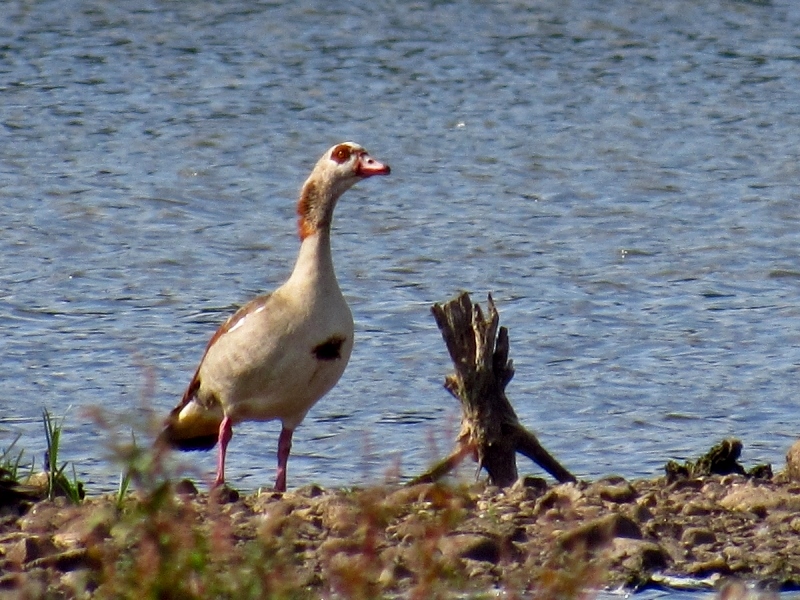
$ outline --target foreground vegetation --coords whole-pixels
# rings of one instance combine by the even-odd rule
[[[547,598],[577,598],[600,582],[602,570],[598,559],[567,561],[564,555],[506,579],[501,573],[507,542],[498,536],[462,532],[459,528],[498,490],[455,483],[326,491],[314,485],[285,494],[260,492],[244,498],[228,487],[204,494],[169,469],[160,450],[139,447],[133,436],[129,443],[114,444],[111,450],[123,467],[117,494],[86,497],[72,466],[59,455],[63,424],[44,410],[42,422],[48,447],[42,471],[27,463],[15,441],[0,453],[0,593],[13,592],[18,598],[293,598],[319,598],[320,594],[359,599],[401,595],[412,598],[449,597],[458,590],[482,598],[500,585],[514,594]],[[531,499],[545,483],[537,479],[532,488],[519,487]],[[502,524],[499,513],[489,515],[491,521]],[[95,415],[102,427],[109,427],[101,414]]]
[[[696,585],[754,579],[784,590],[800,584],[800,543],[797,539],[800,490],[792,474],[796,460],[778,477],[763,467],[746,474],[737,461],[742,445],[725,441],[699,462],[668,466],[668,477],[629,482],[619,477],[549,486],[542,478],[524,478],[505,490],[484,484],[432,483],[328,491],[312,485],[284,494],[264,492],[243,497],[226,487],[207,495],[169,471],[160,452],[138,448],[134,439],[113,449],[125,467],[117,494],[83,498],[81,486],[58,455],[61,423],[47,417],[43,419],[50,447],[43,477],[23,465],[22,452],[11,447],[0,451],[0,595],[21,598],[245,598],[416,598],[488,597],[562,599],[588,597],[604,586],[675,585],[672,576],[689,576]],[[744,598],[748,592],[738,582],[724,592],[725,598]]]

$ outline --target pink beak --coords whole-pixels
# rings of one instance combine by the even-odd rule
[[[386,175],[390,174],[391,170],[388,164],[382,163],[372,158],[367,152],[360,154],[356,169],[356,175],[365,178],[377,175]]]

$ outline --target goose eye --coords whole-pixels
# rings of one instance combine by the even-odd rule
[[[349,146],[343,145],[338,145],[333,151],[331,157],[336,163],[342,164],[347,161],[350,157],[352,152]]]

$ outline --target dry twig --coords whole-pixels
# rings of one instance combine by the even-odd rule
[[[509,350],[508,330],[499,326],[499,316],[490,294],[488,298],[488,319],[478,304],[473,304],[467,292],[462,294],[443,305],[435,304],[432,311],[455,366],[455,373],[446,377],[444,387],[459,400],[462,410],[461,427],[454,452],[411,483],[417,483],[439,479],[453,469],[468,455],[473,455],[480,467],[486,469],[493,485],[508,486],[517,480],[516,453],[518,452],[530,458],[560,482],[576,481],[575,477],[555,460],[541,445],[533,434],[520,424],[515,412],[505,394],[505,388],[514,375],[513,362],[508,358]]]

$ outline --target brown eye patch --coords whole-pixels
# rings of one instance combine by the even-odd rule
[[[352,151],[350,147],[344,144],[335,147],[332,152],[331,157],[336,163],[342,164],[348,160],[351,157]]]

